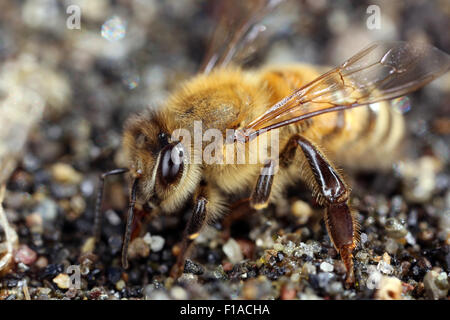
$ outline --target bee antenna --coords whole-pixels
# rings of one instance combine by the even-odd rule
[[[101,208],[103,197],[103,193],[104,189],[105,179],[107,176],[114,175],[122,174],[127,172],[130,170],[127,168],[118,168],[120,169],[115,169],[108,172],[106,172],[100,175],[100,184],[98,188],[98,190],[95,208],[94,217],[94,237],[96,244],[100,239],[101,231],[102,215]]]
[[[126,224],[126,228],[123,242],[122,253],[122,265],[124,269],[128,269],[128,248],[131,236],[132,230],[132,226],[134,215],[134,208],[136,201],[136,192],[138,184],[138,178],[136,178],[133,183],[130,200],[128,208],[128,212]]]

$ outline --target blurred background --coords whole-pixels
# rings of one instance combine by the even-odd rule
[[[23,1],[0,1],[0,184],[6,184],[5,214],[19,238],[15,261],[19,265],[3,279],[0,298],[12,297],[14,289],[23,285],[22,279],[28,279],[28,287],[52,289],[31,291],[37,297],[77,297],[76,293],[58,291],[58,284],[53,280],[71,263],[80,263],[80,249],[91,232],[93,217],[93,201],[99,173],[121,166],[123,161],[120,149],[122,124],[131,114],[160,105],[172,89],[196,73],[201,63],[214,25],[211,1],[201,0],[25,0]],[[339,64],[374,40],[419,40],[428,42],[446,52],[450,52],[450,2],[446,0],[367,1],[289,0],[263,21],[268,29],[269,41],[246,63],[246,67],[257,67],[264,64],[297,61],[329,66]],[[407,151],[412,161],[396,168],[393,175],[405,177],[384,188],[384,204],[391,207],[390,195],[399,193],[398,184],[407,184],[401,203],[421,203],[440,213],[428,222],[426,213],[422,219],[435,229],[428,247],[441,246],[443,257],[429,263],[448,269],[450,258],[448,253],[449,211],[450,200],[448,171],[450,120],[450,75],[446,74],[410,97],[401,107],[407,118],[409,141]],[[143,284],[151,283],[155,275],[166,277],[172,260],[170,245],[177,241],[164,233],[163,224],[176,225],[176,221],[155,222],[150,230],[163,235],[164,250],[154,252],[149,262],[129,273],[126,283],[118,289],[117,284],[124,277],[118,263],[121,240],[123,210],[126,206],[128,186],[125,179],[117,177],[108,182],[104,208],[106,215],[103,240],[100,250],[105,260],[93,267],[91,262],[86,272],[85,289],[91,290],[101,285],[117,290],[112,294],[101,291],[108,298],[146,296]],[[370,4],[379,7],[380,28],[370,29],[368,21],[375,11],[368,11]],[[366,191],[379,182],[376,178],[364,176],[360,194]],[[187,292],[185,298],[202,297],[200,293]],[[210,289],[220,297],[231,297],[221,291]],[[408,205],[404,204],[405,217],[409,216]],[[5,242],[7,234],[3,231],[0,240]],[[20,290],[12,298],[23,298]],[[417,235],[429,225],[417,229]],[[426,273],[420,273],[420,283]],[[223,254],[215,259],[220,263]]]

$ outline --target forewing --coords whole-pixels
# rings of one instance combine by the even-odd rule
[[[201,67],[199,72],[208,73],[214,68],[226,66],[232,62],[239,64],[251,55],[255,50],[256,45],[261,33],[265,30],[265,26],[261,24],[262,19],[284,0],[217,0],[214,4],[214,14],[217,25],[210,41],[209,46]]]
[[[250,123],[245,129],[265,131],[280,127],[325,113],[369,104],[402,96],[423,86],[446,72],[450,69],[450,56],[436,48],[422,43],[409,43],[401,41],[395,42],[375,42],[355,55],[338,67],[329,71],[282,100],[272,107],[265,113]]]

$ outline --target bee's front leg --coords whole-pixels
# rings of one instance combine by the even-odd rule
[[[195,202],[192,214],[189,219],[184,231],[182,240],[176,263],[172,268],[170,274],[171,278],[177,279],[183,273],[186,256],[193,242],[198,236],[203,228],[206,224],[207,220],[207,206],[208,202],[207,198],[208,194],[206,185],[201,185],[197,191],[195,195]]]
[[[346,282],[350,285],[354,283],[353,259],[352,252],[356,245],[358,233],[357,224],[349,207],[348,203],[350,191],[341,175],[319,148],[314,143],[301,136],[297,135],[291,138],[290,144],[292,147],[299,146],[303,153],[307,163],[306,170],[306,179],[315,196],[320,204],[326,206],[325,221],[328,233],[335,247],[339,252],[347,270],[347,275]]]

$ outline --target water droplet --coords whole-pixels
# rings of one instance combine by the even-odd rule
[[[116,41],[120,40],[125,37],[126,31],[126,22],[119,17],[115,16],[108,20],[102,25],[101,30],[101,36],[109,41]]]
[[[407,113],[411,108],[411,104],[410,99],[406,96],[404,97],[397,98],[393,100],[392,101],[392,106],[398,111],[403,114]]]
[[[140,77],[138,73],[136,72],[127,72],[123,75],[122,80],[123,84],[129,89],[132,90],[136,88],[139,85],[140,81]]]

